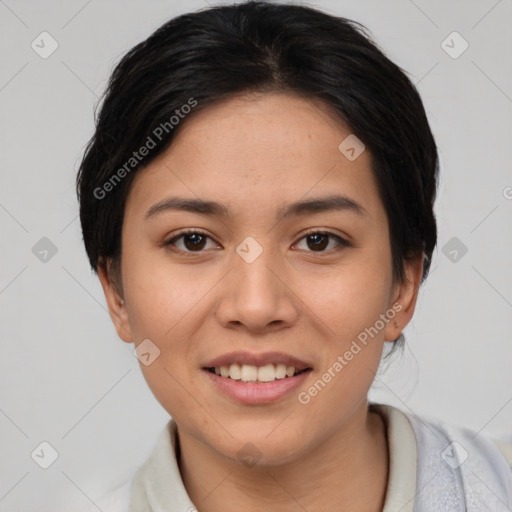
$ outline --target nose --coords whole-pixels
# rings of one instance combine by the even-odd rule
[[[224,280],[221,287],[221,295],[216,312],[218,321],[226,328],[240,328],[259,334],[289,327],[298,320],[300,302],[293,290],[293,284],[291,280],[291,273],[286,271],[286,265],[274,252],[259,245],[254,247],[249,244],[238,249],[233,261],[233,267]],[[245,256],[259,246],[261,251],[254,259]],[[248,247],[250,248],[245,254],[242,250]]]

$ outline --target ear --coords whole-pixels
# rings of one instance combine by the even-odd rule
[[[387,323],[385,331],[385,341],[396,341],[404,329],[411,319],[414,313],[423,271],[423,252],[413,258],[404,261],[404,267],[405,277],[403,281],[394,286],[390,308],[396,313],[392,320]]]
[[[128,314],[122,293],[119,292],[118,287],[112,277],[111,262],[110,259],[107,263],[98,266],[98,276],[103,289],[110,315],[112,321],[120,338],[127,343],[133,342],[133,339]]]

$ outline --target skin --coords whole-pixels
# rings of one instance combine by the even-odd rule
[[[422,257],[405,262],[406,279],[400,283],[393,280],[388,221],[372,171],[371,153],[366,149],[354,162],[347,159],[337,147],[352,132],[320,102],[286,93],[241,94],[198,112],[184,121],[172,146],[136,176],[127,199],[122,234],[122,259],[118,287],[112,273],[98,271],[113,322],[121,339],[137,345],[147,337],[160,349],[160,355],[150,366],[140,365],[144,376],[156,398],[177,423],[181,453],[179,466],[186,489],[199,512],[228,511],[294,511],[304,509],[310,512],[332,510],[333,506],[361,512],[382,511],[388,480],[389,458],[385,426],[379,415],[367,411],[367,394],[379,365],[384,341],[394,341],[413,315],[422,271]],[[243,405],[218,392],[202,369],[203,363],[232,350],[287,352],[309,363],[313,370],[299,390],[273,404]],[[403,308],[308,404],[298,403],[297,392],[308,389],[349,347],[358,334],[374,324],[395,303]],[[305,214],[275,223],[276,210],[283,204],[335,192],[344,194],[364,206],[367,216],[347,210]],[[164,198],[175,195],[219,201],[232,211],[232,218],[209,217],[189,212],[168,210],[144,219],[149,208]],[[208,234],[198,252],[187,237],[176,240],[174,249],[163,244],[183,228],[196,228]],[[252,236],[264,250],[250,265],[234,249],[248,236]],[[262,457],[251,468],[240,461],[236,454],[248,441],[257,447]],[[309,228],[331,232],[348,240],[351,246],[341,246],[334,237],[320,240],[322,249],[304,235]]]

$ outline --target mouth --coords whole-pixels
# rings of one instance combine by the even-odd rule
[[[245,383],[257,383],[262,384],[283,379],[288,379],[312,370],[312,368],[308,367],[302,369],[298,369],[293,366],[288,366],[282,363],[276,364],[268,364],[260,366],[245,364],[232,363],[231,365],[225,365],[208,367],[202,368],[220,377]]]
[[[243,351],[239,351],[222,355],[201,365],[204,374],[214,389],[230,399],[246,405],[262,405],[274,403],[292,396],[293,391],[304,385],[313,369],[313,365],[288,354],[279,352],[254,353]]]
[[[218,357],[205,363],[202,369],[214,374],[221,378],[228,379],[245,383],[253,382],[260,383],[266,383],[284,379],[292,378],[302,373],[312,370],[312,365],[298,358],[285,353],[278,352],[253,353],[245,351],[235,351]]]

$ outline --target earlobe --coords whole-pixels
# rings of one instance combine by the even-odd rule
[[[386,328],[385,337],[385,341],[396,341],[414,314],[416,304],[423,271],[423,253],[412,259],[404,260],[404,266],[405,276],[404,280],[395,286],[392,299],[390,306],[396,313],[393,320],[387,324]]]
[[[105,265],[98,265],[98,276],[103,289],[111,319],[115,327],[119,337],[124,341],[128,343],[133,342],[133,339],[127,311],[124,299],[119,291],[108,270],[110,262]]]

